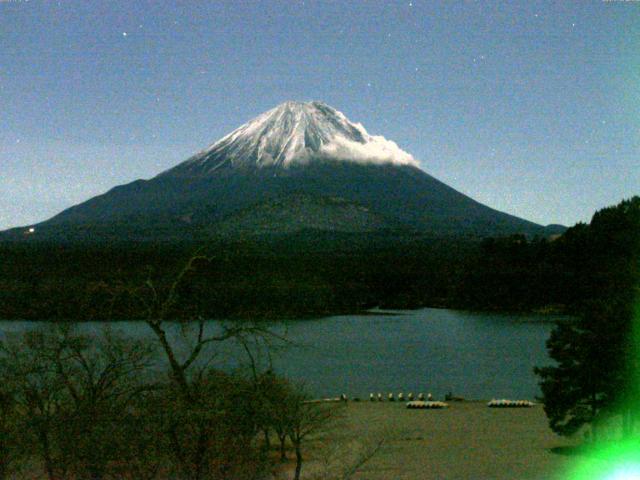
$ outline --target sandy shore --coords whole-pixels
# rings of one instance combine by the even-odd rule
[[[543,479],[566,478],[566,472],[574,458],[550,452],[552,447],[571,445],[571,441],[555,435],[549,428],[542,406],[517,409],[494,409],[486,407],[486,402],[451,402],[450,408],[441,410],[407,410],[402,403],[350,402],[343,410],[344,417],[335,431],[343,445],[355,445],[359,442],[374,443],[380,438],[385,438],[385,443],[371,459],[357,470],[354,478],[376,480],[399,479],[436,479],[440,480],[483,479]]]

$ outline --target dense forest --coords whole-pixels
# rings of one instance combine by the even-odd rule
[[[140,311],[149,284],[160,290],[168,290],[189,260],[197,255],[187,281],[183,281],[173,312],[178,318],[195,309],[202,315],[212,318],[260,318],[301,317],[360,311],[377,306],[387,308],[449,307],[474,310],[579,312],[584,303],[617,280],[628,266],[602,261],[603,257],[612,256],[634,236],[618,213],[626,205],[636,205],[640,198],[636,197],[615,207],[605,208],[595,214],[590,224],[577,224],[557,238],[529,238],[518,235],[501,238],[473,239],[440,239],[397,237],[391,232],[362,235],[334,234],[310,231],[288,236],[255,237],[233,242],[187,243],[97,243],[93,244],[14,242],[0,243],[0,318],[36,320],[46,319],[101,320],[128,318],[144,314]]]

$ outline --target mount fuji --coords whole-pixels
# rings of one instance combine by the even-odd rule
[[[2,237],[28,237],[65,240],[194,240],[288,234],[311,231],[356,233],[389,232],[395,235],[418,235],[432,237],[483,237],[521,233],[529,236],[556,233],[554,227],[545,227],[490,208],[449,187],[420,169],[416,160],[392,141],[368,133],[362,125],[349,121],[344,114],[321,102],[286,102],[248,122],[182,163],[148,180],[139,180],[120,186],[68,209],[42,223],[4,233]]]

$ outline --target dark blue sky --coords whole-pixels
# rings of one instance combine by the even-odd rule
[[[594,210],[640,192],[640,2],[619,1],[505,2],[361,1],[357,2],[271,1],[266,2],[70,1],[1,0],[0,11],[0,229],[37,222],[117,184],[150,177],[183,160],[256,115],[286,100],[321,100],[344,112],[350,120],[362,123],[370,133],[384,135],[418,158],[425,171],[485,204],[543,224],[588,221]]]

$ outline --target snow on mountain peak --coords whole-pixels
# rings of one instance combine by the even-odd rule
[[[205,174],[213,172],[224,165],[243,167],[263,167],[272,166],[287,167],[293,164],[305,163],[319,158],[378,164],[385,163],[417,166],[418,162],[408,153],[399,148],[397,144],[380,136],[369,135],[361,124],[350,122],[343,113],[321,102],[302,102],[288,101],[252,119],[176,168]]]

